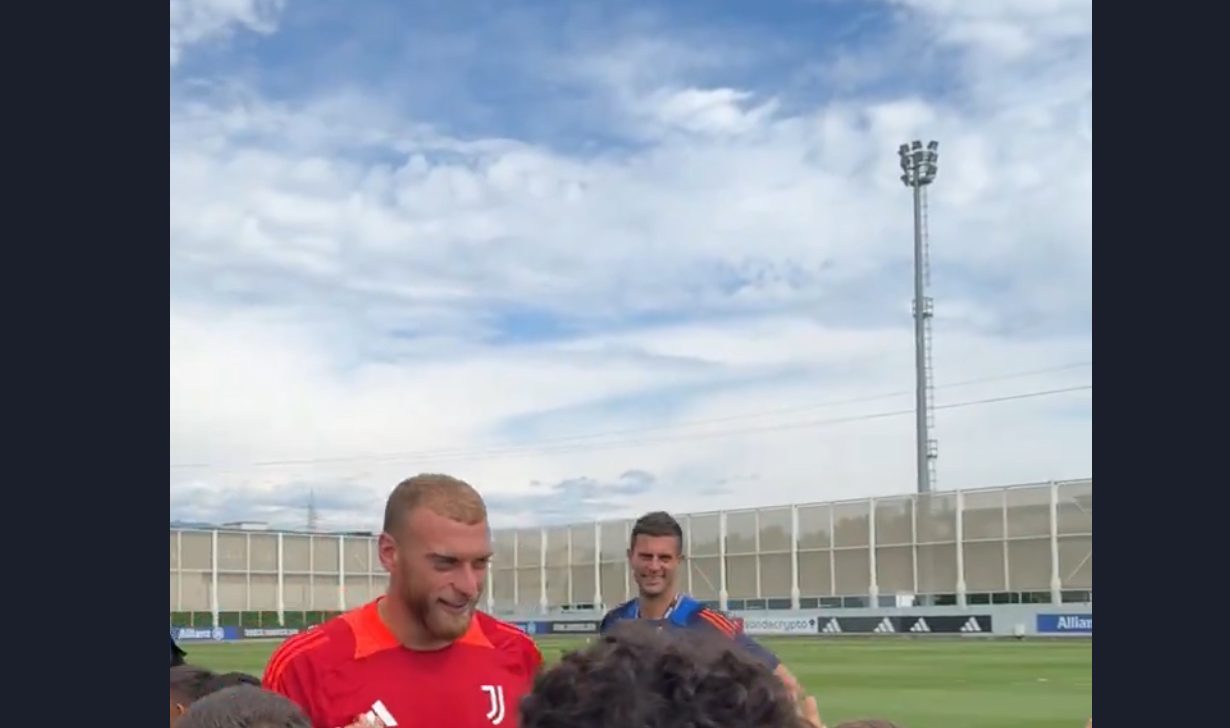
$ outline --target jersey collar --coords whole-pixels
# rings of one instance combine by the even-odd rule
[[[671,616],[680,603],[683,597],[683,593],[677,593],[668,606],[662,617],[659,621],[669,621]],[[639,597],[632,602],[631,618],[636,619],[641,618],[640,609],[640,602]]]
[[[402,647],[401,643],[380,617],[378,605],[387,596],[381,596],[365,605],[342,616],[351,628],[355,639],[355,654],[356,660],[382,651]],[[492,648],[491,643],[479,623],[480,616],[476,611],[465,634],[453,643]]]

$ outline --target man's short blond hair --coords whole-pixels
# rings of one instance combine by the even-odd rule
[[[405,480],[398,484],[387,500],[383,528],[386,533],[395,533],[405,517],[416,508],[424,507],[441,516],[469,525],[480,523],[486,520],[487,514],[485,504],[480,494],[469,484],[459,479],[443,474],[420,474]]]

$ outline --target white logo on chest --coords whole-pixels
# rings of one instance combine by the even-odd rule
[[[375,724],[378,719],[384,727],[390,728],[394,728],[398,726],[398,722],[395,720],[382,701],[377,700],[372,707],[364,717],[370,722]]]
[[[481,685],[482,691],[488,695],[490,706],[488,711],[486,717],[493,725],[497,725],[501,724],[505,716],[505,704],[503,687],[498,685]]]

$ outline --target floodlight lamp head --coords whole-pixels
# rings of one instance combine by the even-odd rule
[[[908,143],[901,144],[898,149],[901,168],[904,173],[901,177],[902,182],[908,187],[919,187],[927,185],[934,181],[938,171],[938,142],[933,140],[928,142],[924,148],[922,140],[914,140]]]

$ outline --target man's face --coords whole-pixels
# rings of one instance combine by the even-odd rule
[[[648,597],[658,596],[674,590],[676,573],[682,559],[679,539],[674,536],[650,536],[639,533],[628,552],[630,568],[641,595]]]
[[[409,612],[418,619],[430,635],[440,640],[454,641],[466,633],[483,589],[492,552],[489,529],[486,520],[470,526],[440,515],[424,507],[418,507],[402,520],[399,535],[381,534],[380,553],[382,563],[389,572],[394,594],[400,596]]]

